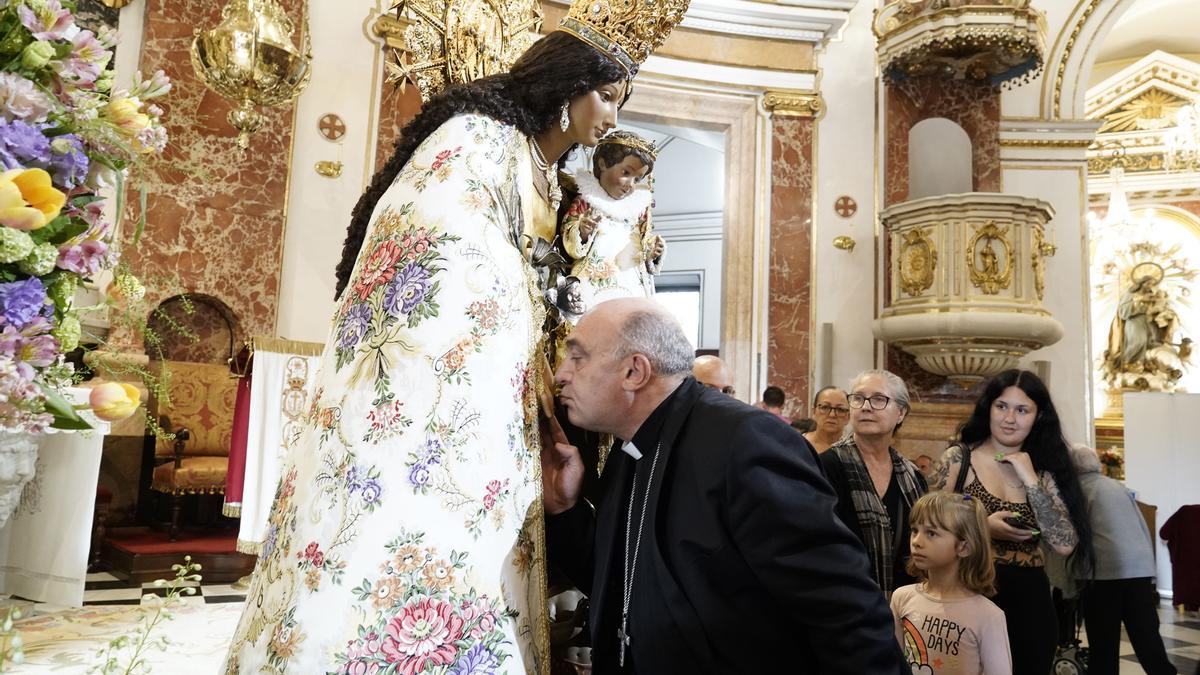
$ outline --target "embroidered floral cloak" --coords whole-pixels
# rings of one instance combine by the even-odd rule
[[[462,115],[447,122],[422,143],[377,206],[353,274],[333,319],[304,432],[284,464],[265,542],[227,662],[227,673],[511,673],[548,672],[544,551],[536,397],[544,309],[534,274],[517,246],[536,209],[549,209],[533,192],[528,139],[513,128],[479,115]]]

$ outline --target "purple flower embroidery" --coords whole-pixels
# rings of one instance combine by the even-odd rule
[[[385,290],[384,301],[384,309],[394,316],[407,315],[423,300],[428,292],[430,274],[428,270],[414,263],[409,263]]]
[[[367,474],[367,470],[363,466],[355,465],[348,470],[346,476],[348,491],[352,494],[363,488],[364,480]]]
[[[499,659],[481,643],[476,643],[471,649],[464,653],[451,670],[448,675],[492,675],[500,665]]]
[[[345,318],[340,337],[340,346],[344,349],[353,349],[363,337],[371,321],[373,314],[369,306],[364,303],[359,303],[352,307]]]
[[[0,317],[5,323],[19,328],[23,327],[35,318],[39,316],[46,303],[47,297],[45,286],[39,278],[34,277],[22,281],[0,284]]]
[[[278,526],[272,524],[269,528],[264,540],[260,556],[264,558],[268,558],[275,547],[278,531]]]
[[[422,463],[417,463],[412,466],[408,478],[409,481],[414,487],[419,488],[423,487],[429,483],[431,476],[429,471],[426,465]]]
[[[364,506],[370,506],[379,502],[382,495],[382,489],[379,483],[374,479],[367,479],[362,485],[362,498]]]
[[[440,439],[436,437],[430,437],[426,442],[419,459],[420,462],[428,465],[439,464],[441,455],[443,450],[443,445]]]
[[[49,164],[51,149],[50,142],[38,127],[19,120],[8,122],[0,120],[0,161],[6,169],[27,168],[31,165],[44,166]]]

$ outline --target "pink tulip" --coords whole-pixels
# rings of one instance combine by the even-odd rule
[[[140,404],[140,391],[130,384],[117,382],[109,382],[97,386],[92,389],[89,398],[89,403],[96,416],[102,420],[110,422],[120,421],[132,415],[138,408]]]

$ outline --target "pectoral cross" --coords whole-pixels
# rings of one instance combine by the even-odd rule
[[[630,644],[630,637],[626,631],[627,623],[627,616],[622,618],[622,626],[618,629],[619,649],[618,663],[619,667],[623,667],[625,662],[625,655],[626,649]]]

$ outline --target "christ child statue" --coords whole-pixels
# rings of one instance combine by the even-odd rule
[[[653,233],[651,224],[652,192],[647,180],[656,159],[656,150],[652,143],[631,132],[618,130],[607,135],[596,147],[591,171],[579,170],[573,177],[579,192],[564,216],[561,227],[563,244],[566,252],[573,260],[570,276],[579,280],[579,292],[585,310],[604,300],[623,297],[651,297],[655,291],[652,276],[659,273],[665,246],[663,239]],[[573,324],[578,316],[563,316]]]

